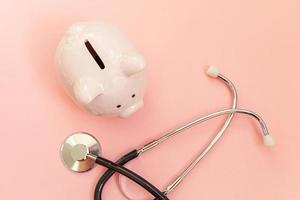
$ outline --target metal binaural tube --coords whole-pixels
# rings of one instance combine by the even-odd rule
[[[209,151],[216,143],[220,137],[215,137],[212,141],[199,155],[176,179],[168,186],[164,192],[164,194],[168,194],[169,193],[177,187],[183,180],[195,167],[200,161]],[[263,132],[263,136],[268,136],[269,134],[267,127],[265,123],[261,117],[257,114],[251,111],[242,109],[226,109],[228,110],[224,110],[210,114],[202,118],[198,121],[199,123],[225,114],[232,113],[240,113],[252,116],[256,118],[260,124],[261,127]]]
[[[176,188],[182,181],[197,165],[207,154],[220,139],[223,135],[232,121],[232,120],[234,116],[234,112],[233,111],[228,117],[223,126],[216,135],[213,139],[205,148],[187,167],[165,190],[164,192],[166,195]],[[225,82],[225,83],[229,88],[233,97],[232,109],[236,109],[237,107],[237,92],[235,87],[233,83],[227,78],[223,75],[219,73],[218,74],[217,78],[218,78]]]
[[[222,115],[235,113],[239,113],[248,115],[253,117],[257,119],[261,127],[263,132],[263,136],[270,136],[265,122],[264,121],[258,114],[252,111],[243,109],[227,109],[209,114],[194,121],[183,127],[181,128],[189,128],[208,120]],[[170,184],[164,192],[166,195],[176,188],[190,172],[198,163],[208,152],[216,142],[216,140],[215,142],[216,136],[214,139],[204,151],[189,165],[187,169]],[[154,145],[152,144],[156,144],[155,146],[159,145],[162,142],[166,140],[160,141],[162,140],[157,140],[145,146],[146,151],[141,152],[141,149],[139,153],[143,153],[149,150],[151,150],[146,146],[151,146],[153,149]],[[167,139],[175,135],[174,133],[173,135],[169,135]]]
[[[213,139],[197,157],[187,167],[164,191],[166,195],[176,188],[183,180],[196,166],[207,154],[212,148],[220,139],[231,122],[235,113],[240,113],[244,114],[249,115],[257,119],[261,126],[264,138],[264,141],[267,146],[271,146],[274,142],[272,140],[271,136],[270,136],[266,125],[262,118],[256,113],[252,111],[243,109],[237,109],[237,93],[235,88],[232,82],[227,78],[218,72],[214,77],[219,79],[225,82],[230,89],[233,97],[233,102],[232,109],[228,109],[219,111],[205,116],[197,119],[164,135],[160,138],[146,145],[137,151],[140,154],[146,152],[157,146],[167,140],[180,133],[201,123],[210,119],[226,114],[230,114],[225,122],[223,126]]]

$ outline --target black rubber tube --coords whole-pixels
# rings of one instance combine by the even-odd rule
[[[101,177],[98,182],[95,189],[94,196],[94,200],[102,200],[102,195],[103,189],[108,180],[112,177],[115,172],[114,170],[110,169],[108,169]],[[116,164],[122,165],[122,166],[126,164],[128,162],[138,157],[138,155],[139,155],[137,150],[134,150],[125,155],[116,162]]]
[[[156,199],[161,200],[169,200],[162,192],[146,180],[137,174],[130,170],[118,164],[106,159],[101,157],[97,157],[96,159],[96,163],[107,168],[115,171],[125,176],[138,184],[145,189],[155,197]]]

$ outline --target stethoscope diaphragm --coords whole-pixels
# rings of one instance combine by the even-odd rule
[[[77,172],[84,172],[89,170],[93,168],[95,163],[94,159],[89,159],[86,157],[90,154],[91,155],[97,155],[101,156],[102,152],[100,143],[98,142],[96,138],[91,135],[87,133],[81,132],[77,132],[66,138],[61,148],[61,156],[62,160],[66,167],[72,171]]]

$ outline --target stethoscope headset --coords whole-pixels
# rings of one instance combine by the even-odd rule
[[[61,148],[61,154],[64,164],[71,170],[77,172],[84,172],[89,170],[94,167],[94,162],[108,169],[99,180],[96,186],[94,196],[94,200],[101,200],[103,189],[106,183],[113,175],[116,172],[130,179],[142,187],[154,196],[158,200],[168,200],[167,195],[175,189],[206,155],[219,140],[232,121],[235,113],[245,114],[253,117],[257,119],[262,129],[262,134],[265,146],[273,146],[275,143],[269,133],[265,122],[259,115],[252,111],[243,109],[237,109],[237,92],[232,82],[224,76],[214,67],[210,67],[207,72],[209,76],[219,79],[227,85],[232,93],[233,99],[232,108],[223,110],[209,114],[199,118],[172,131],[138,149],[133,150],[122,157],[116,162],[111,161],[102,157],[101,158],[102,153],[100,143],[91,135],[87,133],[81,132],[76,133],[68,137],[63,144]],[[134,172],[124,167],[125,164],[133,160],[144,153],[156,147],[167,140],[178,134],[203,122],[222,115],[229,115],[223,126],[209,144],[205,148],[185,169],[180,175],[167,186],[165,190],[161,191],[142,177]],[[122,192],[126,195],[121,185]]]

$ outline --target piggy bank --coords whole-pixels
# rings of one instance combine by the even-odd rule
[[[143,106],[143,99],[146,81],[145,65],[145,61],[143,57],[136,49],[129,39],[117,28],[110,24],[102,22],[83,22],[72,25],[67,31],[60,43],[57,49],[56,59],[58,70],[66,89],[76,101],[89,111],[96,115],[107,116],[111,116],[128,117]]]

